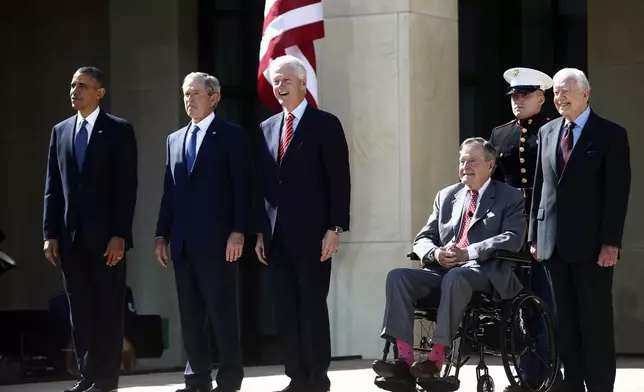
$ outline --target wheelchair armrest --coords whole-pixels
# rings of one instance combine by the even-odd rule
[[[495,253],[495,257],[501,260],[509,261],[520,264],[531,264],[533,260],[531,255],[529,253],[521,252],[514,252],[503,250],[497,250]]]
[[[412,261],[419,261],[421,260],[419,256],[415,253],[413,252],[411,252],[407,254],[407,258]]]

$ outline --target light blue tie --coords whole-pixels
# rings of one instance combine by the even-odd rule
[[[188,173],[191,173],[196,159],[197,151],[197,136],[199,131],[199,127],[195,125],[193,129],[190,131],[189,138],[190,136],[188,147],[186,154],[187,168]]]
[[[77,132],[76,137],[74,144],[76,158],[79,169],[82,169],[85,157],[87,147],[88,143],[88,133],[86,127],[88,123],[87,120],[83,120],[80,130]]]

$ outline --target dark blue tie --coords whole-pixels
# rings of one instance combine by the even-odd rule
[[[190,131],[188,148],[186,153],[187,169],[188,173],[191,173],[196,159],[197,153],[197,135],[200,130],[198,126],[194,126],[194,128]]]
[[[79,169],[82,169],[85,157],[87,147],[88,143],[88,133],[86,128],[87,120],[83,120],[80,130],[77,132],[75,141],[74,145],[76,158]]]

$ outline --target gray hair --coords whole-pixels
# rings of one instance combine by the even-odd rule
[[[299,59],[291,55],[285,55],[276,58],[270,63],[269,70],[270,79],[272,80],[273,73],[281,67],[286,65],[290,66],[293,71],[301,81],[306,80],[307,73],[306,68],[303,62]]]
[[[589,89],[591,88],[588,80],[584,72],[578,69],[574,68],[565,68],[558,71],[553,77],[553,81],[564,81],[570,79],[574,79],[579,87],[582,89]]]
[[[459,151],[460,152],[467,146],[473,144],[480,144],[484,151],[485,161],[496,161],[497,156],[497,152],[495,146],[491,143],[485,139],[480,137],[472,137],[464,140],[460,146]]]
[[[186,85],[193,81],[204,81],[204,87],[208,95],[211,96],[215,94],[221,95],[221,88],[219,80],[215,77],[206,73],[200,72],[192,72],[185,77],[181,88],[185,88]]]

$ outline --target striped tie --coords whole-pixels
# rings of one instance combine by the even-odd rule
[[[294,133],[293,130],[293,121],[295,117],[292,113],[289,113],[287,117],[286,124],[286,129],[280,144],[279,146],[278,155],[279,162],[281,163],[284,157],[286,151],[290,143]]]

